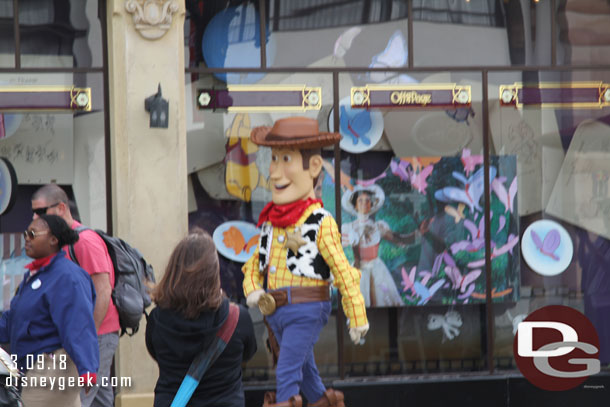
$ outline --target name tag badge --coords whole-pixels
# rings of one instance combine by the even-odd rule
[[[40,279],[36,279],[32,284],[31,286],[33,290],[36,290],[40,288],[41,287],[41,283]]]

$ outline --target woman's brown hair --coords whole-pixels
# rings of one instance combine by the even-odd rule
[[[210,234],[198,228],[191,231],[189,235],[180,241],[171,254],[165,273],[157,286],[153,289],[152,298],[159,307],[178,311],[188,319],[196,319],[202,311],[218,309],[223,299],[220,285],[219,262],[215,246]]]

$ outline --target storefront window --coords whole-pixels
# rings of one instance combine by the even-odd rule
[[[4,21],[0,25],[0,67],[13,67],[15,64],[14,51],[15,53],[14,34],[14,27],[12,23],[13,19],[13,0],[2,0],[0,3],[0,21]]]
[[[259,1],[242,1],[237,5],[231,4],[227,1],[216,1],[212,2],[200,0],[186,2],[187,14],[185,22],[185,42],[188,47],[186,51],[186,65],[192,67],[225,68],[257,68],[261,66],[260,10]],[[216,77],[224,82],[237,83],[256,83],[262,76],[254,73],[247,76],[228,73],[217,73]],[[271,45],[268,45],[267,61],[270,66],[273,56]]]
[[[98,11],[98,1],[92,1],[72,0],[68,2],[57,0],[52,1],[42,0],[19,2],[20,47],[21,57],[21,67],[103,67],[102,54],[102,34]]]
[[[482,0],[478,1],[425,1],[413,0],[414,66],[471,66],[542,65],[551,63],[551,16],[550,1],[535,2]]]
[[[608,181],[609,122],[607,109],[600,109],[603,99],[598,99],[599,83],[603,76],[601,72],[575,71],[567,72],[490,73],[490,86],[496,93],[500,84],[514,84],[521,77],[529,78],[528,85],[535,93],[522,92],[521,106],[501,106],[499,101],[490,104],[490,123],[494,149],[501,155],[508,154],[516,156],[518,165],[518,187],[515,206],[520,218],[521,271],[520,296],[515,302],[495,305],[495,355],[504,362],[497,367],[503,368],[514,367],[512,356],[513,339],[517,325],[530,313],[547,305],[564,305],[584,313],[596,328],[601,345],[600,360],[603,366],[610,361],[610,355],[604,345],[608,342],[607,318],[601,317],[608,311],[605,300],[610,293],[610,288],[604,275],[607,269],[606,248],[608,244],[608,221],[610,217],[607,189]],[[598,81],[590,83],[592,99],[587,101],[587,84],[580,81],[569,81],[570,77],[589,77]],[[532,98],[539,98],[546,103],[527,106]]]
[[[23,276],[23,266],[32,260],[25,255],[23,233],[32,219],[31,196],[41,186],[48,183],[58,183],[69,196],[72,216],[89,227],[107,230],[106,147],[104,88],[104,74],[97,69],[74,72],[72,64],[88,67],[94,64],[102,67],[101,33],[98,33],[99,49],[95,49],[95,58],[84,64],[78,38],[57,31],[58,25],[63,29],[81,13],[86,13],[88,21],[97,21],[98,31],[101,26],[97,16],[97,1],[75,5],[44,2],[20,2],[19,16],[21,37],[20,48],[15,52],[14,36],[2,36],[0,43],[3,50],[0,64],[13,68],[0,73],[0,155],[2,162],[0,213],[0,251],[2,255],[0,274],[3,284],[0,294],[0,311],[8,309],[12,297]],[[0,12],[6,17],[0,25],[0,29],[13,33],[15,15],[12,9],[13,1],[0,2]],[[41,67],[66,67],[64,72],[24,72],[23,65]],[[45,50],[54,49],[53,53],[34,54],[27,50]],[[81,38],[94,45],[93,36]],[[45,42],[59,39],[55,47]],[[16,59],[21,62],[21,67],[15,63]],[[55,37],[47,33],[54,30]]]
[[[191,74],[186,76],[187,95],[192,101],[187,113],[189,188],[189,226],[202,228],[212,235],[220,255],[222,288],[228,296],[237,301],[244,299],[241,267],[252,254],[258,243],[258,232],[256,225],[261,209],[272,199],[268,186],[268,170],[271,158],[271,150],[266,147],[260,147],[249,141],[250,132],[257,126],[271,126],[275,120],[297,114],[318,119],[322,124],[321,131],[327,131],[328,115],[332,105],[332,75],[292,73],[288,74],[266,74],[257,85],[262,90],[249,100],[253,105],[251,111],[233,113],[230,108],[222,110],[200,109],[199,95],[222,87],[214,75],[198,75],[196,81]],[[244,380],[269,380],[274,373],[269,355],[266,351],[264,341],[266,330],[259,309],[249,309],[254,322],[259,351],[248,363],[244,372]],[[322,377],[337,376],[336,310],[332,315],[317,344],[316,360]],[[319,106],[305,111],[298,111],[300,106],[267,108],[259,106],[270,99],[262,93],[266,90],[277,93],[275,100],[283,99],[281,95],[294,93],[290,88],[320,88]],[[236,104],[244,99],[229,92],[230,99]],[[333,210],[332,203],[324,201],[325,209]]]
[[[346,2],[333,0],[292,2],[279,0],[270,2],[269,18],[270,36],[268,50],[275,56],[270,65],[276,67],[313,67],[317,66],[350,67],[374,67],[378,68],[406,66],[408,61],[407,6],[406,2],[384,1],[360,1]],[[376,82],[376,78],[369,78]]]
[[[558,57],[558,63],[565,65],[608,65],[610,61],[610,28],[607,23],[610,13],[610,5],[607,1],[599,0],[583,1],[567,0],[565,6],[557,11],[557,16],[559,37],[557,53]]]
[[[263,7],[268,36],[264,68],[255,72],[227,71],[221,73],[192,68],[187,71],[189,166],[191,185],[190,224],[202,226],[211,233],[227,222],[255,222],[261,207],[271,198],[264,188],[268,155],[263,147],[241,153],[249,157],[248,189],[239,182],[229,184],[233,137],[247,139],[253,126],[270,125],[279,118],[300,115],[317,118],[322,130],[339,130],[343,138],[336,150],[323,150],[324,170],[315,189],[327,209],[336,216],[348,260],[362,271],[361,285],[372,329],[358,347],[349,342],[344,315],[336,311],[315,348],[319,368],[324,377],[348,377],[514,370],[513,343],[516,326],[530,313],[548,304],[563,304],[585,313],[595,325],[602,343],[609,341],[601,316],[605,312],[603,268],[609,211],[604,208],[605,178],[607,107],[603,99],[609,79],[606,70],[554,70],[554,63],[608,64],[602,56],[604,33],[593,14],[606,15],[606,2],[595,0],[591,10],[569,2],[554,12],[552,1],[417,1],[405,2],[379,1],[346,3],[330,1],[320,3],[269,1]],[[196,106],[202,89],[232,93],[238,84],[254,90],[298,84],[321,88],[322,102],[317,111],[271,109],[255,112],[239,108],[240,98],[233,99],[235,111]],[[269,355],[262,351],[245,367],[246,380],[274,379]],[[226,281],[235,299],[242,300],[240,262],[226,259]],[[514,95],[531,86],[539,101],[504,100],[501,90],[508,87]],[[558,105],[540,104],[550,86],[562,95]],[[578,105],[589,93],[573,83],[585,83],[598,94],[590,106]],[[574,18],[589,22],[599,36],[575,27]],[[550,66],[546,71],[515,71],[513,65]],[[264,330],[257,311],[252,311],[261,337]],[[554,267],[535,266],[541,259]],[[588,48],[577,51],[586,37]],[[609,355],[599,354],[604,365]],[[243,140],[239,148],[251,148]],[[465,66],[469,71],[447,67]],[[415,69],[408,69],[410,56]]]

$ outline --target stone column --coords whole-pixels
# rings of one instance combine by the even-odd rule
[[[107,4],[108,28],[111,147],[112,219],[114,233],[139,249],[154,268],[157,280],[161,277],[172,249],[179,240],[186,235],[188,227],[185,108],[185,87],[183,31],[185,8],[185,0],[109,0]],[[132,337],[125,336],[121,339],[115,362],[117,377],[131,377],[131,386],[120,389],[116,401],[116,406],[151,406],[154,386],[158,375],[157,366],[146,350],[144,338],[145,323],[142,319],[139,333]],[[149,113],[145,111],[144,100],[156,92],[160,82],[163,96],[169,103],[169,120],[167,128],[149,128]]]

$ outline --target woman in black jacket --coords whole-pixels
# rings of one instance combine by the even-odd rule
[[[186,236],[174,249],[163,277],[152,293],[157,306],[150,314],[146,329],[146,343],[148,351],[158,364],[160,373],[155,389],[154,407],[169,407],[194,358],[210,344],[219,328],[225,321],[229,312],[229,300],[223,295],[220,286],[219,264],[215,246],[209,234],[199,229]],[[189,406],[244,407],[241,364],[251,358],[257,350],[252,321],[246,308],[240,305],[239,318],[234,332],[224,351],[205,373],[188,404]]]

